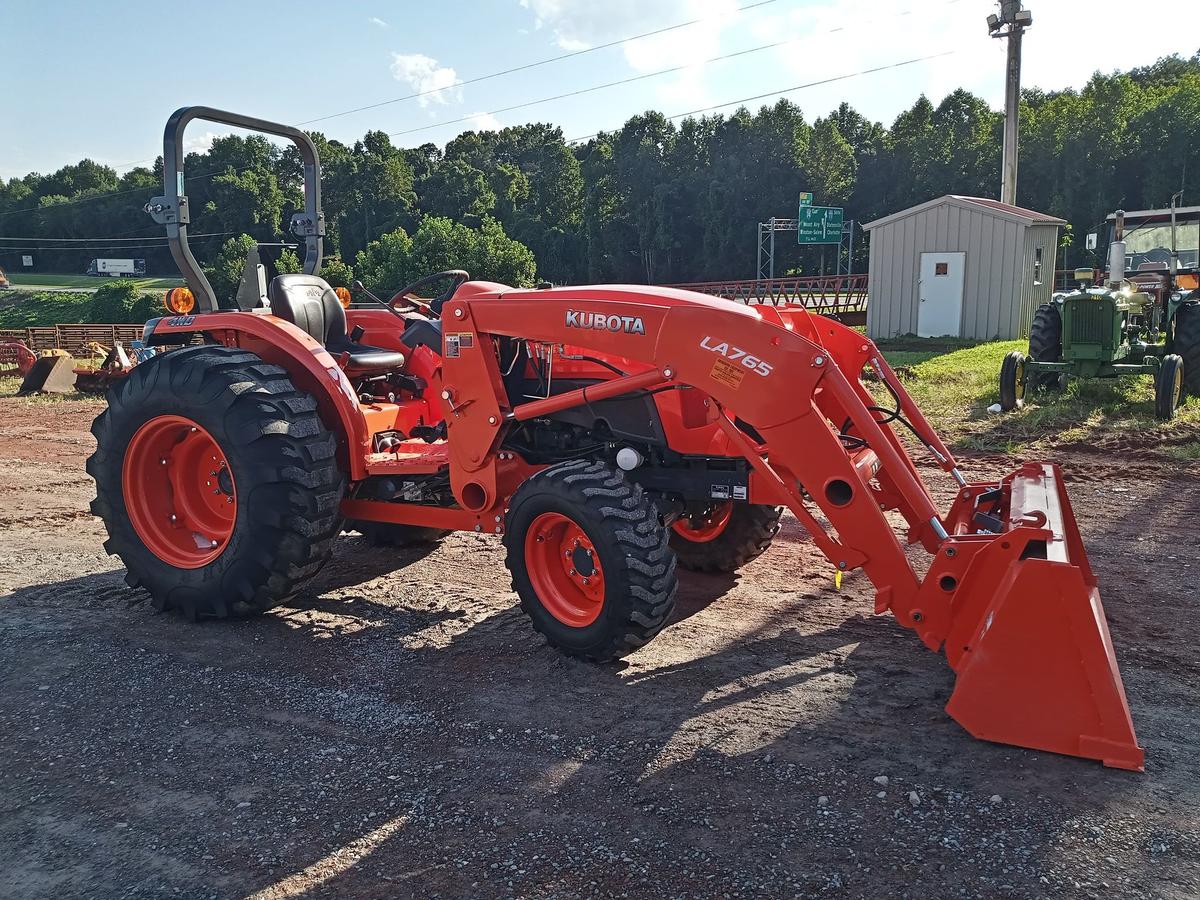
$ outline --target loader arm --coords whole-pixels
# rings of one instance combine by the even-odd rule
[[[961,680],[948,709],[975,734],[994,740],[1102,759],[1108,764],[1134,769],[1142,764],[1099,599],[1057,469],[1030,464],[1001,483],[965,483],[953,459],[872,343],[854,330],[798,310],[778,313],[673,289],[612,286],[524,291],[469,281],[443,309],[444,334],[457,351],[444,359],[442,384],[451,456],[451,485],[464,508],[487,511],[502,505],[496,470],[502,434],[513,423],[592,401],[667,386],[690,386],[711,398],[731,447],[745,458],[775,502],[790,508],[838,572],[862,569],[875,586],[875,610],[891,612],[935,651],[953,634],[956,644],[946,650]],[[503,336],[545,345],[569,345],[644,364],[645,368],[597,385],[510,407],[501,379],[495,340]],[[865,365],[883,382],[918,439],[961,487],[948,516],[940,516],[906,449],[860,377]],[[1009,637],[1001,669],[1036,679],[1047,666],[1086,673],[1059,697],[1043,688],[1040,715],[1033,697],[993,697],[997,660],[986,638],[990,628]],[[886,515],[895,508],[909,524],[909,541],[919,541],[934,557],[924,579],[912,566]],[[1032,584],[1047,584],[1036,604],[997,593],[1004,585],[1030,593]],[[848,448],[869,448],[878,457],[878,469],[857,467]],[[1048,639],[1044,612],[1052,607],[1062,613]],[[978,718],[978,710],[999,706],[1019,712]],[[736,420],[752,425],[764,444],[753,442]],[[1028,643],[1030,658],[1023,658],[1022,635],[1044,632]]]

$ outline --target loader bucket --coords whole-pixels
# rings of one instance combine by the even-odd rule
[[[68,393],[74,390],[76,375],[73,369],[74,360],[68,355],[39,356],[23,380],[18,391],[18,397],[38,392]]]
[[[1101,600],[1057,466],[1029,462],[1002,483],[1007,508],[1004,532],[982,544],[971,560],[951,608],[951,621],[945,644],[947,657],[958,678],[946,711],[975,737],[1029,748],[1096,759],[1111,767],[1142,771],[1145,753],[1138,745]]]

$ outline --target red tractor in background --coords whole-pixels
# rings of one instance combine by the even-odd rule
[[[875,611],[889,611],[933,650],[943,648],[959,679],[946,709],[977,737],[1090,758],[1133,770],[1143,766],[1096,585],[1057,468],[1029,462],[1000,482],[969,483],[873,344],[858,332],[796,306],[753,307],[679,290],[623,285],[525,290],[471,279],[462,271],[439,272],[399,290],[387,301],[359,292],[371,308],[354,308],[320,278],[323,226],[317,153],[305,132],[199,106],[173,114],[164,137],[164,194],[149,203],[188,285],[167,299],[175,314],[146,323],[145,342],[164,349],[114,385],[92,430],[99,446],[87,465],[98,486],[93,509],[109,530],[105,549],[123,559],[130,584],[147,589],[156,607],[197,617],[257,614],[295,595],[328,559],[344,525],[385,543],[434,540],[451,529],[502,534],[515,590],[534,627],[563,652],[599,661],[621,657],[653,638],[667,624],[676,596],[676,566],[731,572],[768,548],[786,506],[840,573],[862,569],[875,586]],[[183,130],[197,118],[282,136],[294,141],[304,159],[305,205],[291,226],[306,245],[304,274],[274,276],[251,255],[237,297],[219,302],[187,245],[188,201],[183,192]],[[940,514],[894,428],[903,424],[958,486],[952,507]],[[914,569],[888,518],[903,518],[906,543],[921,545],[932,558],[924,577]],[[869,367],[891,398],[883,407],[859,377]]]

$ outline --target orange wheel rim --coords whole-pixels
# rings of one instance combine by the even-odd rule
[[[545,512],[536,517],[527,532],[525,540],[525,561],[531,583],[540,603],[555,619],[571,627],[587,627],[598,618],[603,607],[605,594],[605,579],[599,556],[586,532],[568,516],[554,512]]]
[[[733,507],[731,500],[709,506],[702,515],[689,517],[685,516],[676,519],[672,524],[673,530],[681,536],[692,542],[705,543],[715,540],[724,532],[731,518]]]
[[[197,569],[216,559],[226,548],[233,533],[238,506],[233,475],[220,446],[207,430],[185,416],[165,415],[150,419],[136,431],[127,448],[122,470],[122,488],[128,517],[139,538],[156,557],[178,568]]]

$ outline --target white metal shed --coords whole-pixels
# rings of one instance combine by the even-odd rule
[[[946,195],[863,225],[871,240],[868,284],[867,329],[871,338],[911,334],[922,336],[951,336],[981,340],[1026,337],[1036,307],[1050,300],[1053,289],[1059,230],[1066,222],[1060,218],[984,198]]]

